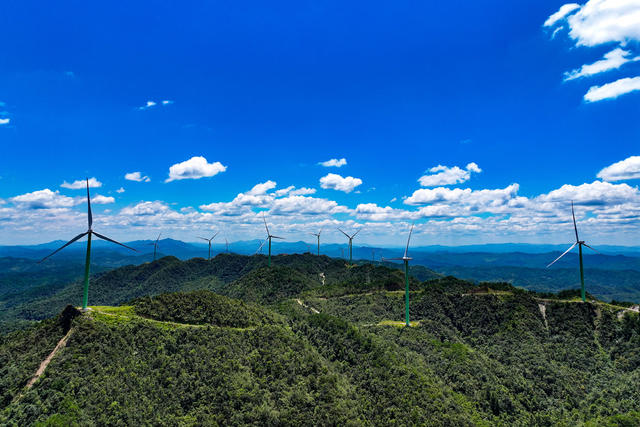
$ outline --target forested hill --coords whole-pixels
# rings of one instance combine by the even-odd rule
[[[259,293],[259,302],[272,302],[281,297],[289,297],[321,285],[350,284],[357,286],[402,288],[404,278],[397,266],[363,265],[349,268],[344,260],[307,254],[279,255],[273,257],[273,269],[267,269],[267,258],[262,255],[249,256],[221,253],[209,261],[202,258],[195,258],[184,261],[174,257],[165,257],[156,261],[122,267],[105,272],[100,271],[91,277],[90,302],[101,305],[111,305],[123,303],[137,297],[171,292],[204,289],[239,298]],[[0,329],[9,330],[56,315],[68,304],[79,305],[82,297],[82,282],[67,269],[41,272],[32,276],[19,276],[20,281],[10,275],[0,278]],[[423,280],[439,277],[439,275],[423,267],[417,267],[416,276]],[[275,293],[270,301],[265,300],[269,293],[268,287],[273,287]],[[75,271],[82,271],[82,267],[78,264]]]
[[[267,267],[264,258],[228,255],[208,262],[200,259],[182,262],[170,257],[137,267],[127,267],[98,275],[91,287],[91,310],[84,314],[69,306],[60,314],[21,330],[0,336],[0,425],[242,425],[246,424],[275,425],[640,425],[640,320],[635,308],[606,304],[590,296],[586,304],[576,298],[577,293],[537,294],[502,284],[477,285],[450,277],[410,281],[412,327],[403,327],[404,303],[403,276],[400,270],[370,265],[347,267],[342,260],[308,256],[276,257],[273,267]]]

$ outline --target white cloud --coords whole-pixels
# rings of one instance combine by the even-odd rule
[[[173,104],[173,100],[163,100],[159,103],[155,101],[150,100],[149,99],[144,106],[138,107],[139,110],[145,110],[158,106],[165,106]]]
[[[323,162],[318,163],[322,166],[327,167],[341,167],[347,164],[347,162],[345,158],[337,159],[334,158]]]
[[[316,189],[312,188],[303,187],[301,188],[295,189],[289,192],[291,193],[288,193],[292,196],[303,195],[309,195],[314,194],[316,193]]]
[[[30,209],[45,209],[66,208],[71,207],[77,204],[76,199],[62,195],[57,191],[54,192],[49,189],[44,189],[13,197],[10,200],[14,203]]]
[[[613,164],[602,169],[597,175],[597,177],[605,181],[618,181],[625,180],[640,179],[640,156],[631,156],[626,159]]]
[[[363,181],[361,179],[352,177],[351,176],[343,177],[337,174],[330,173],[320,179],[320,183],[322,188],[327,189],[332,189],[349,193],[354,190],[357,186],[361,185]]]
[[[154,215],[165,212],[171,209],[169,207],[165,202],[159,201],[144,201],[132,206],[126,207],[121,210],[121,214],[125,215],[134,216],[147,216]]]
[[[446,204],[464,205],[469,213],[491,212],[496,213],[505,211],[510,205],[512,206],[521,200],[517,195],[519,188],[519,184],[512,184],[502,189],[489,189],[477,190],[454,188],[439,187],[431,189],[421,189],[417,190],[409,197],[404,200],[404,204],[409,205]]]
[[[108,196],[99,195],[95,195],[95,196],[91,198],[91,203],[100,204],[107,204],[114,203],[115,201],[114,197]]]
[[[218,162],[210,163],[202,156],[195,156],[188,160],[171,166],[169,172],[169,176],[164,182],[169,182],[177,180],[190,179],[199,179],[205,177],[211,177],[217,175],[218,173],[226,171],[227,167]]]
[[[544,26],[547,27],[553,26],[555,23],[561,20],[567,16],[567,15],[580,7],[580,4],[572,3],[562,5],[558,11],[554,13],[544,22]]]
[[[76,180],[75,182],[69,183],[65,181],[59,187],[70,189],[85,189],[87,184],[87,180]],[[94,177],[88,179],[88,184],[90,188],[99,188],[103,184]]]
[[[592,183],[585,183],[577,186],[566,184],[557,189],[545,194],[540,195],[535,198],[536,203],[558,202],[567,203],[573,201],[577,204],[595,206],[614,205],[626,203],[631,201],[640,202],[640,193],[637,187],[632,187],[626,184],[612,184],[608,182],[595,181]]]
[[[600,73],[618,68],[626,63],[640,60],[640,56],[630,57],[631,52],[620,48],[617,48],[604,55],[604,59],[595,62],[591,64],[584,64],[580,69],[576,69],[565,73],[565,81],[576,79],[582,77],[591,76]]]
[[[569,29],[569,37],[574,41],[576,46],[582,46],[591,47],[606,44],[615,43],[619,46],[607,53],[602,59],[590,64],[585,64],[580,68],[565,73],[564,77],[565,81],[597,74],[610,70],[616,69],[628,62],[640,60],[640,56],[631,53],[639,46],[635,42],[640,41],[640,0],[589,0],[582,7],[572,3],[562,6],[558,12],[550,16],[544,25],[548,27],[565,18]],[[640,76],[636,77],[627,77],[598,86],[592,86],[584,96],[585,102],[594,102],[606,99],[613,99],[623,94],[640,89]]]
[[[273,181],[269,180],[265,182],[257,184],[250,190],[246,193],[244,194],[251,196],[265,195],[267,192],[268,191],[276,187],[277,183]]]
[[[640,3],[636,0],[590,0],[577,11],[577,12],[568,18],[570,29],[569,36],[575,40],[578,46],[594,46],[611,42],[617,42],[624,44],[633,40],[640,40]]]
[[[10,123],[10,119],[8,118],[0,118],[0,125],[5,125]]]
[[[613,82],[605,84],[601,86],[592,86],[584,96],[585,101],[590,102],[595,102],[607,99],[614,99],[621,95],[635,91],[640,90],[640,76],[636,77],[630,78],[622,78]]]
[[[375,203],[358,204],[355,210],[356,218],[376,221],[381,221],[402,220],[415,218],[415,214],[411,212],[401,209],[395,209],[389,206],[383,207],[379,206]]]
[[[469,180],[471,176],[471,173],[480,173],[481,171],[477,164],[472,162],[468,164],[464,170],[456,166],[454,167],[450,167],[439,165],[428,170],[433,174],[423,176],[418,180],[423,187],[430,187],[446,185],[452,185],[465,182]]]
[[[322,198],[317,198],[301,196],[291,196],[275,200],[269,212],[275,215],[285,215],[289,214],[302,215],[310,215],[331,214],[341,212],[347,212],[346,208],[340,206],[334,201]]]
[[[147,101],[145,105],[138,108],[141,110],[145,110],[153,107],[157,105],[157,103],[153,101]]]
[[[142,176],[142,172],[133,172],[129,173],[126,173],[124,177],[127,180],[139,182],[150,182],[150,178],[147,176]]]
[[[125,192],[125,189],[122,187],[121,187],[115,191],[118,193],[122,193]]]

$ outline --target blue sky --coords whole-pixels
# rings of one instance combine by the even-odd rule
[[[417,243],[570,242],[567,214],[569,201],[574,198],[585,235],[600,243],[635,244],[640,222],[640,119],[640,1],[593,0],[576,5],[553,1],[517,2],[506,7],[503,2],[275,2],[146,2],[117,4],[63,1],[50,5],[29,1],[7,3],[0,18],[0,147],[0,244],[32,243],[67,237],[84,228],[81,190],[60,186],[87,177],[96,178],[96,227],[120,239],[145,238],[162,229],[170,237],[193,240],[194,231],[223,228],[231,239],[261,237],[261,211],[292,240],[325,226],[328,240],[341,241],[334,227],[364,228],[362,242],[391,243],[415,220]],[[345,158],[346,165],[326,167],[319,162]],[[181,179],[168,180],[171,167],[193,159],[175,171]],[[625,16],[627,25],[610,26],[611,19]],[[139,171],[142,183],[124,178]]]

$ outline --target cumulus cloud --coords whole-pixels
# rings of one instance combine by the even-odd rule
[[[219,173],[226,171],[227,167],[221,164],[220,162],[208,163],[205,157],[201,156],[195,156],[188,160],[171,166],[169,172],[169,176],[164,182],[169,182],[177,180],[190,179],[199,179],[205,177],[211,177],[216,175]]]
[[[107,204],[114,203],[115,201],[114,197],[109,196],[97,195],[91,198],[91,203],[98,204]]]
[[[263,195],[267,193],[267,191],[268,191],[276,187],[277,183],[273,181],[269,180],[263,183],[256,184],[252,189],[245,193],[246,195],[253,196]]]
[[[331,214],[348,211],[345,207],[339,206],[337,202],[322,198],[316,198],[296,195],[275,200],[270,210],[270,214],[279,215],[295,214],[296,215],[310,215]]]
[[[59,187],[70,189],[85,189],[87,184],[87,180],[76,180],[75,182],[69,183],[65,181]],[[94,177],[88,179],[88,184],[90,188],[99,188],[103,184]]]
[[[10,119],[8,118],[0,118],[0,125],[6,125],[10,123]]]
[[[556,23],[564,18],[569,14],[575,10],[580,8],[580,5],[573,3],[568,3],[570,4],[565,4],[561,6],[559,10],[548,17],[548,19],[544,22],[544,26],[547,27],[553,26]]]
[[[512,184],[502,189],[487,189],[477,190],[454,188],[439,187],[431,189],[421,189],[417,190],[409,197],[404,200],[404,204],[409,205],[445,205],[455,207],[455,211],[451,208],[448,215],[455,214],[476,214],[484,212],[495,213],[502,213],[507,211],[512,208],[518,208],[526,199],[522,198],[518,196],[519,184]],[[424,216],[428,213],[429,208],[422,211]],[[435,216],[441,216],[440,212]]]
[[[343,177],[337,174],[330,173],[320,179],[320,183],[322,188],[327,189],[332,189],[349,193],[353,191],[357,186],[361,185],[363,181],[361,179],[352,177],[351,176]]]
[[[115,191],[118,193],[122,193],[125,192],[125,189],[122,187],[121,187]]]
[[[570,29],[569,36],[575,40],[578,46],[594,46],[611,42],[618,42],[624,44],[633,40],[640,40],[640,3],[635,0],[590,0],[576,12],[567,18]]]
[[[590,206],[616,205],[633,201],[640,202],[640,193],[637,187],[632,187],[626,184],[614,184],[607,182],[595,181],[592,183],[585,183],[577,186],[566,184],[557,189],[545,194],[539,195],[534,200],[539,203],[552,202],[557,202],[568,203],[572,201],[576,204]]]
[[[126,207],[121,210],[121,214],[125,215],[136,216],[146,216],[155,215],[170,210],[169,206],[165,202],[159,201],[145,201],[134,205]]]
[[[315,194],[317,190],[313,188],[301,187],[303,188],[294,189],[288,193],[292,196],[301,195],[308,195]]]
[[[462,169],[457,166],[450,167],[439,165],[430,169],[429,168],[430,175],[425,175],[419,178],[419,181],[422,187],[429,187],[459,184],[467,181],[471,178],[471,173],[480,173],[481,171],[477,164],[472,162],[468,164],[465,169]]]
[[[139,182],[150,182],[150,178],[147,176],[143,176],[141,172],[131,172],[125,174],[124,178],[127,180]]]
[[[637,43],[631,43],[640,41],[640,2],[636,0],[589,0],[582,7],[573,3],[562,6],[559,11],[549,17],[544,25],[548,27],[553,25],[561,20],[566,20],[569,30],[568,34],[577,46],[591,47],[614,43],[620,45],[606,54],[604,58],[590,64],[585,64],[580,68],[565,73],[564,77],[565,81],[597,74],[610,70],[616,69],[626,63],[639,60],[640,56],[631,54],[633,49],[637,48]],[[640,89],[640,77],[626,77],[598,86],[592,86],[584,96],[585,102],[594,102],[606,99],[614,99],[621,95]]]
[[[338,159],[332,158],[332,159],[322,162],[318,163],[322,166],[327,167],[341,167],[347,164],[347,162],[345,158]]]
[[[597,177],[605,181],[616,181],[627,180],[640,179],[640,156],[631,156],[626,159],[613,164],[602,169],[597,175]]]
[[[76,199],[62,195],[57,191],[53,191],[49,189],[43,189],[13,197],[10,200],[14,203],[28,209],[44,209],[67,208],[71,207],[77,204]]]
[[[592,86],[584,96],[584,100],[587,102],[595,102],[607,99],[614,99],[621,95],[640,90],[640,75],[639,77],[627,78],[622,78],[610,83],[605,84],[601,86]]]
[[[630,57],[631,52],[620,48],[617,48],[605,54],[603,59],[590,64],[581,65],[583,67],[565,73],[565,81],[576,79],[582,77],[592,76],[593,75],[618,68],[623,65],[629,62],[634,62],[640,60],[640,56]]]

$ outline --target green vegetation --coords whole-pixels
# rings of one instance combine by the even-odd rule
[[[640,417],[640,316],[626,303],[607,304],[589,295],[587,304],[579,301],[579,290],[543,294],[516,288],[508,283],[472,283],[452,277],[431,276],[427,281],[411,279],[411,328],[404,327],[403,272],[386,266],[364,264],[347,267],[344,261],[306,255],[277,255],[268,269],[264,257],[245,257],[223,254],[209,262],[198,259],[183,262],[170,257],[136,267],[130,266],[96,276],[92,301],[100,303],[82,316],[70,306],[60,315],[17,332],[0,335],[0,425],[108,425],[113,424],[214,425],[229,424],[310,425],[639,425]],[[30,390],[24,386],[70,327],[69,339]],[[227,261],[239,270],[223,265]]]

